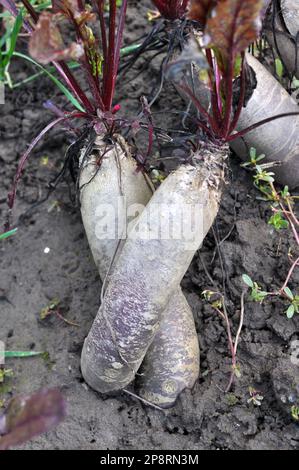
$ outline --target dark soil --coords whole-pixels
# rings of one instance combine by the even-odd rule
[[[71,203],[67,184],[63,182],[44,204],[35,206],[47,193],[47,183],[60,171],[68,139],[64,132],[58,131],[43,141],[31,156],[19,188],[14,218],[19,228],[17,235],[0,244],[0,340],[4,341],[8,350],[40,350],[49,352],[48,359],[10,360],[6,366],[13,369],[14,375],[0,390],[0,398],[7,402],[12,395],[50,386],[60,386],[68,401],[68,418],[55,430],[26,444],[27,449],[299,449],[299,428],[291,416],[291,406],[299,402],[299,362],[294,360],[296,353],[293,348],[299,338],[299,315],[292,320],[286,318],[284,305],[276,300],[261,305],[245,300],[245,324],[239,348],[240,376],[229,395],[223,392],[229,380],[230,362],[226,331],[221,319],[201,296],[203,290],[225,291],[232,324],[236,332],[240,315],[240,300],[244,285],[240,276],[246,272],[267,290],[273,290],[283,284],[289,267],[288,252],[293,237],[274,232],[267,223],[270,213],[268,205],[257,199],[258,193],[253,187],[251,176],[241,169],[237,160],[231,158],[231,171],[214,231],[221,242],[219,255],[212,231],[195,258],[183,282],[184,291],[194,313],[201,347],[201,376],[193,391],[184,392],[174,408],[163,413],[151,408],[124,394],[106,398],[91,390],[83,381],[79,367],[81,347],[99,306],[100,282],[86,240],[78,207]],[[0,107],[0,176],[0,216],[3,223],[7,212],[6,197],[14,175],[18,158],[30,140],[52,117],[41,104],[50,97],[57,103],[63,103],[63,99],[48,80],[40,80],[7,93],[6,105]],[[132,116],[137,112],[141,95],[150,91],[157,76],[157,64],[151,64],[141,78],[135,79],[122,89],[121,103]],[[180,124],[168,111],[175,109],[184,109],[184,105],[169,86],[154,107],[154,111],[163,113],[161,124],[166,129]],[[138,2],[131,2],[127,37],[138,37],[144,31],[146,7],[140,7]],[[61,312],[67,319],[79,323],[79,328],[69,326],[54,316],[42,321],[39,312],[55,298],[60,300]],[[11,70],[14,81],[20,80],[33,70],[18,61]],[[260,407],[249,401],[251,386],[264,397]],[[293,278],[293,288],[298,284],[298,271]]]

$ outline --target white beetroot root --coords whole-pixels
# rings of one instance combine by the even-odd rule
[[[81,210],[82,218],[91,251],[96,265],[103,281],[108,273],[116,251],[120,251],[121,245],[125,236],[126,225],[125,219],[121,220],[128,207],[132,210],[132,217],[136,216],[135,211],[140,212],[152,196],[153,190],[151,183],[141,171],[137,171],[136,161],[131,157],[123,139],[119,136],[116,145],[105,143],[101,138],[97,138],[95,144],[96,151],[82,162],[79,181]],[[109,216],[113,217],[111,225],[115,227],[115,234],[112,233],[105,238],[105,234],[97,232],[103,227],[103,217]]]
[[[243,137],[233,142],[231,146],[240,157],[247,161],[249,158],[249,149],[252,147],[256,148],[258,154],[265,154],[267,162],[281,162],[281,165],[273,167],[278,182],[291,188],[299,186],[299,116],[294,116],[285,117],[271,121],[265,124],[248,133]],[[255,73],[257,81],[257,86],[247,104],[242,110],[240,118],[238,123],[237,130],[242,131],[254,124],[276,115],[299,112],[299,107],[295,101],[280,84],[266,69],[260,62],[251,55],[247,53],[246,60]]]
[[[119,210],[117,206],[124,202],[127,208],[133,207],[140,212],[150,199],[154,190],[142,172],[137,172],[137,166],[126,147],[122,139],[118,139],[119,143],[107,151],[107,145],[98,138],[96,145],[99,149],[99,154],[105,154],[101,161],[96,161],[100,158],[95,153],[83,163],[80,176],[80,195],[82,216],[90,247],[102,281],[112,269],[111,264],[115,262],[121,250],[121,246],[117,240],[109,239],[99,239],[96,234],[97,216],[101,218],[101,213],[97,210],[104,204],[112,204],[116,215],[119,220]],[[181,290],[179,288],[165,309],[159,330],[148,350],[144,363],[142,373],[139,377],[140,391],[141,396],[149,401],[162,407],[172,406],[181,391],[187,388],[192,388],[199,374],[199,345],[192,312]],[[125,202],[119,198],[125,195]]]
[[[281,0],[281,12],[285,23],[288,30],[293,37],[295,39],[299,30],[299,0]]]
[[[281,58],[286,68],[290,74],[295,74],[299,79],[299,43],[297,37],[299,30],[299,0],[281,0],[280,4],[281,8],[274,19],[275,36],[273,33],[273,27],[271,15],[269,15],[266,25],[266,34],[268,42]]]
[[[256,148],[258,153],[266,155],[263,163],[280,162],[279,166],[273,165],[272,171],[276,174],[277,182],[295,189],[299,184],[299,116],[293,115],[271,121],[246,134],[242,138],[232,141],[230,145],[237,155],[245,161],[249,160],[250,147]],[[256,58],[247,52],[246,61],[256,75],[257,84],[246,106],[242,108],[236,131],[242,131],[259,122],[280,114],[295,113],[299,112],[299,106],[281,85]],[[210,105],[210,97],[208,88],[199,79],[198,75],[194,74],[193,78],[187,77],[187,85],[192,89],[194,88],[196,97],[207,111]],[[178,86],[178,91],[186,103],[190,104],[190,97]]]
[[[162,319],[161,326],[147,352],[136,379],[138,393],[142,398],[163,408],[171,407],[175,402],[177,398],[184,389],[192,389],[199,375],[199,347],[198,340],[195,328],[193,315],[189,305],[180,289],[174,293],[167,306],[164,314],[170,313]]]
[[[112,270],[102,304],[88,336],[84,344],[81,361],[82,372],[85,379],[91,387],[103,393],[124,389],[134,378],[142,362],[160,327],[166,307],[177,289],[192,259],[197,247],[199,247],[212,224],[218,211],[223,175],[223,151],[217,149],[216,154],[203,149],[200,154],[203,159],[198,167],[187,165],[182,166],[168,177],[152,197],[130,232],[131,236],[126,240]],[[182,210],[188,205],[202,205],[203,215],[203,223],[202,232],[197,234],[196,248],[190,246],[190,240],[183,237],[179,239],[165,239],[157,237],[145,240],[142,234],[150,227],[152,231],[168,229],[168,217],[161,216],[161,207],[171,210],[171,220],[176,221],[182,214]]]

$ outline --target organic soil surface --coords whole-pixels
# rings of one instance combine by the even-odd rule
[[[267,222],[271,214],[268,204],[257,199],[259,195],[253,186],[252,176],[242,169],[237,159],[231,158],[229,175],[219,215],[213,229],[195,258],[183,282],[183,289],[195,316],[201,350],[201,376],[193,390],[184,392],[173,409],[160,412],[123,393],[108,397],[104,397],[90,389],[83,381],[80,371],[80,355],[83,341],[90,328],[99,305],[101,284],[87,244],[78,206],[70,201],[68,185],[63,181],[44,204],[37,204],[47,195],[47,185],[61,169],[68,140],[68,134],[59,129],[43,140],[31,156],[19,187],[14,219],[19,229],[15,236],[2,242],[0,246],[0,340],[5,342],[6,350],[26,350],[47,351],[47,358],[8,360],[6,367],[13,369],[14,375],[0,387],[0,396],[6,403],[12,395],[34,391],[42,387],[59,386],[68,402],[67,419],[53,431],[22,446],[27,449],[168,449],[299,449],[299,427],[291,416],[291,406],[299,403],[299,362],[298,358],[299,316],[290,321],[286,317],[284,304],[276,300],[255,304],[245,297],[245,324],[242,332],[238,355],[241,377],[236,380],[230,394],[224,392],[229,379],[231,363],[225,327],[222,320],[202,296],[203,290],[224,291],[234,333],[239,323],[241,295],[245,287],[241,277],[246,272],[265,289],[273,291],[283,284],[289,268],[288,250],[292,243],[292,236],[275,232]],[[39,79],[6,94],[6,104],[0,107],[0,217],[4,224],[7,211],[6,199],[20,155],[28,143],[52,117],[41,105],[50,98],[60,105],[65,100],[47,79]],[[133,117],[139,110],[139,97],[150,92],[158,76],[157,62],[148,65],[143,75],[130,80],[121,90],[120,103]],[[184,110],[184,105],[169,84],[153,108],[158,123],[165,129],[180,125],[179,117],[172,116],[170,110]],[[149,25],[146,20],[147,2],[131,1],[126,40],[140,36]],[[39,313],[57,298],[61,314],[68,320],[78,323],[79,327],[69,326],[53,314],[42,320]],[[20,81],[34,70],[16,59],[11,70],[14,81]],[[250,387],[263,397],[259,407],[250,398]],[[298,272],[294,274],[292,286],[295,290],[299,280]],[[217,247],[215,236],[220,242]]]

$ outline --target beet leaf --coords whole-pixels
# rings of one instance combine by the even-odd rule
[[[17,446],[29,440],[34,437],[50,430],[57,426],[65,417],[65,402],[60,391],[56,389],[49,389],[47,390],[41,390],[31,395],[23,396],[17,396],[11,400],[4,415],[0,417],[0,432],[3,436],[0,439],[0,450],[6,450],[13,446]]]
[[[218,50],[223,58],[230,62],[234,61],[237,55],[246,50],[249,45],[257,39],[261,28],[261,12],[263,5],[263,0],[225,0],[223,1],[218,1],[206,23],[205,34],[205,44]]]

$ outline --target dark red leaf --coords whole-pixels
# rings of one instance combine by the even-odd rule
[[[65,418],[65,402],[60,391],[56,389],[39,390],[35,394],[24,396],[19,396],[12,399],[6,411],[5,415],[0,418],[1,431],[6,434],[0,438],[0,450],[6,450],[11,447],[19,445],[34,437],[50,430],[58,425]]]
[[[223,58],[233,60],[240,53],[246,50],[249,45],[257,39],[262,25],[261,20],[261,14],[264,3],[264,0],[218,0],[217,5],[212,9],[210,17],[208,18],[205,30],[205,45],[212,47],[218,50]]]

